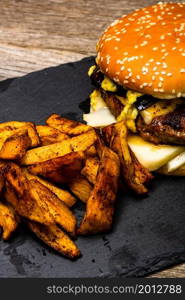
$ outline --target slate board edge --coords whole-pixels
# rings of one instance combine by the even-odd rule
[[[77,61],[70,62],[62,64],[56,65],[57,66],[52,66],[42,69],[37,70],[32,72],[30,72],[24,75],[17,77],[8,78],[0,81],[0,94],[1,93],[5,91],[9,88],[10,85],[18,79],[29,76],[35,73],[46,71],[47,72],[48,70],[57,68],[61,66],[70,65],[72,65],[78,63],[82,63],[88,61],[92,61],[90,60],[95,59],[95,56],[90,56],[88,57],[82,58],[81,60]],[[1,87],[2,85],[3,87],[2,89]]]

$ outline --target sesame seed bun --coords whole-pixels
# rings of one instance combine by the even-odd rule
[[[181,97],[185,97],[185,3],[161,3],[138,10],[113,22],[105,31],[101,37],[97,45],[97,63],[100,67],[103,73],[113,80],[127,89],[135,90],[144,94],[149,94],[162,99]]]

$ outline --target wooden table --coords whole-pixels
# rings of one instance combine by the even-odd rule
[[[158,2],[159,1],[147,0],[101,0],[97,1],[87,0],[45,0],[41,1],[35,0],[3,0],[0,4],[0,14],[1,18],[0,23],[0,80],[12,77],[20,76],[29,72],[41,69],[46,67],[77,60],[90,55],[95,55],[95,47],[97,39],[101,33],[114,19],[135,9]],[[185,277],[185,264],[183,264],[152,275],[150,277]]]

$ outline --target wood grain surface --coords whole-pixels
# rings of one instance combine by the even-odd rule
[[[135,9],[155,3],[159,1],[147,0],[101,0],[97,1],[87,0],[45,0],[41,1],[35,0],[4,0],[0,2],[0,14],[1,18],[0,23],[0,80],[12,77],[20,76],[29,72],[41,69],[46,67],[77,60],[90,55],[95,55],[95,47],[98,37],[102,32],[114,19]],[[173,267],[150,276],[151,277],[185,277],[185,263],[180,265]]]

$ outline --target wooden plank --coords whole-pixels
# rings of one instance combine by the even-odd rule
[[[108,25],[116,18],[137,8],[157,2],[152,0],[144,0],[140,1],[134,0],[119,1],[109,0],[102,0],[98,1],[84,0],[46,0],[42,1],[34,0],[21,0],[17,1],[9,0],[3,0],[0,5],[1,24],[0,33],[0,57],[1,61],[0,68],[0,80],[10,77],[20,76],[32,71],[66,62],[78,60],[83,57],[95,54],[95,46],[99,36]]]

